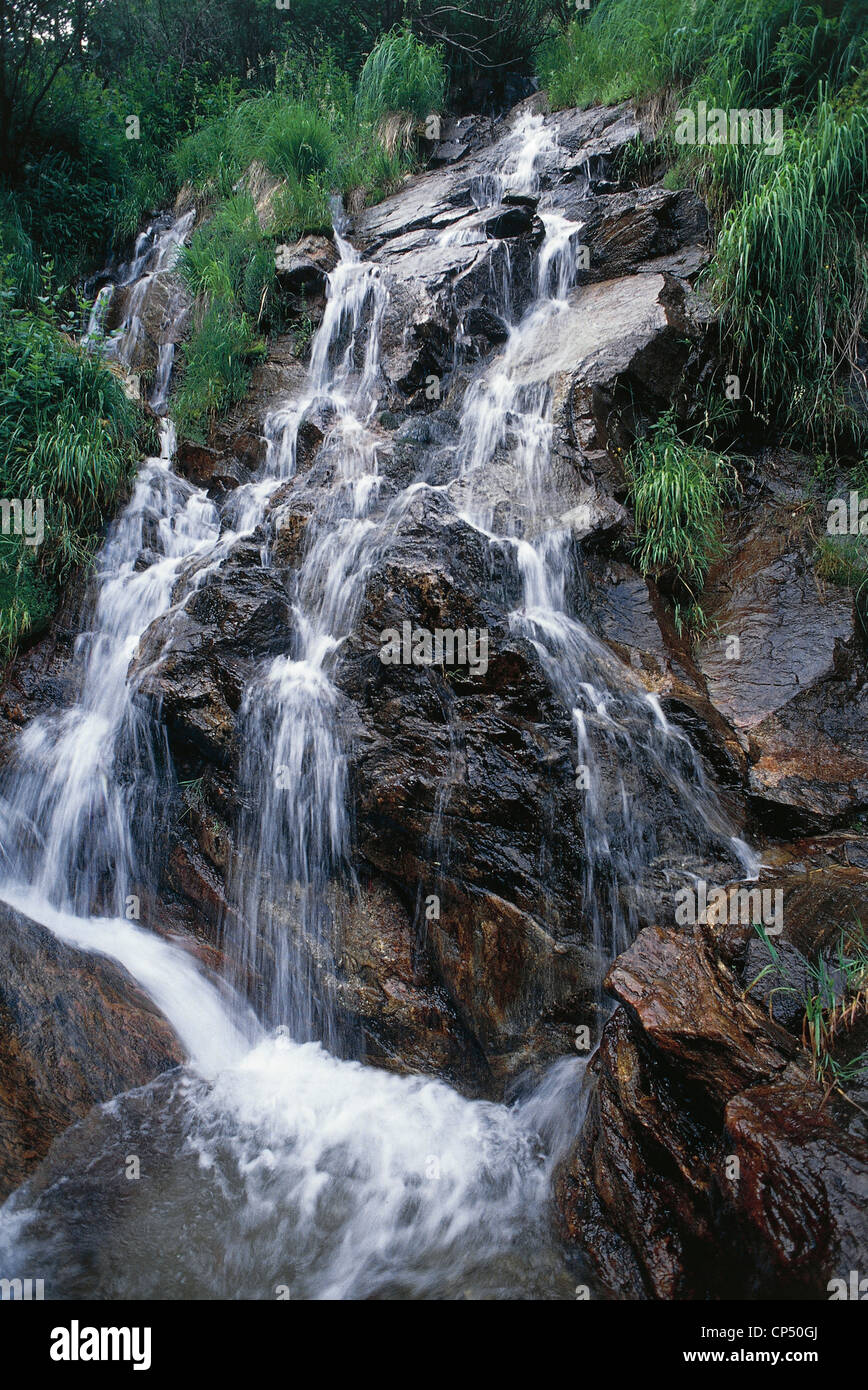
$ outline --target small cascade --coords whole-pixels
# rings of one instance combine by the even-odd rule
[[[28,883],[55,908],[86,917],[92,910],[123,917],[126,896],[148,878],[147,870],[158,836],[158,808],[164,801],[167,753],[163,740],[154,741],[148,720],[135,701],[135,685],[126,679],[129,665],[143,633],[154,619],[169,607],[175,583],[183,565],[194,555],[213,546],[219,535],[219,516],[206,494],[171,472],[171,427],[163,422],[161,456],[147,460],[138,474],[130,502],[113,526],[96,566],[96,598],[76,645],[75,673],[81,690],[76,704],[61,714],[36,718],[23,730],[15,756],[0,780],[0,820],[4,849],[3,880],[19,885]],[[142,569],[137,563],[144,552],[152,561]]]
[[[148,867],[159,843],[160,812],[170,776],[164,735],[155,737],[148,718],[135,701],[136,689],[126,674],[140,639],[153,620],[169,607],[179,573],[191,557],[212,548],[220,535],[220,518],[207,494],[173,473],[174,427],[166,417],[160,424],[160,456],[144,460],[129,502],[111,528],[96,563],[91,598],[76,645],[73,677],[79,692],[76,703],[62,713],[34,719],[23,731],[16,752],[0,779],[0,893],[27,884],[55,910],[85,917],[94,912],[123,917],[127,896],[150,878]],[[189,213],[157,234],[151,229],[139,238],[134,264],[172,261],[193,219]]]
[[[728,858],[738,873],[754,874],[757,861],[748,847],[735,837],[708,788],[700,759],[686,737],[668,723],[658,703],[569,610],[566,594],[572,571],[570,532],[549,518],[545,486],[551,449],[551,390],[534,366],[538,345],[558,335],[558,320],[576,278],[580,225],[545,207],[543,199],[539,208],[546,234],[537,257],[537,299],[511,331],[503,351],[468,389],[463,402],[459,461],[465,519],[498,543],[511,545],[522,580],[524,602],[510,617],[513,629],[533,642],[554,691],[574,716],[577,744],[577,793],[581,810],[585,862],[582,899],[602,968],[630,943],[637,929],[636,889],[652,864],[674,882],[698,876],[684,861],[684,848],[677,834],[643,814],[640,781],[650,773],[665,790],[673,828],[688,820],[703,828],[707,855]],[[553,134],[530,116],[515,129],[524,142],[514,156],[512,169],[478,185],[475,198],[503,198],[505,188],[537,189],[536,163],[552,146]],[[514,524],[506,530],[495,526],[496,507],[487,487],[490,470],[506,451],[511,458]]]
[[[265,425],[269,442],[264,478],[247,500],[241,525],[248,528],[276,482],[294,474],[299,425],[313,407],[332,419],[328,443],[338,465],[332,489],[323,492],[309,532],[312,538],[298,575],[293,610],[296,625],[292,653],[276,658],[248,689],[242,710],[240,783],[245,813],[239,826],[227,954],[243,980],[251,973],[262,981],[261,1014],[270,1025],[287,1024],[295,1038],[321,1037],[334,1045],[332,1009],[317,988],[327,962],[331,887],[341,878],[351,883],[345,757],[338,734],[337,695],[329,677],[340,643],[350,631],[363,589],[373,525],[368,514],[378,492],[376,445],[366,426],[374,408],[380,324],[386,298],[376,268],[361,261],[353,248],[337,234],[340,260],[331,277],[325,315],[312,345],[307,389],[298,405],[271,417]]]
[[[156,415],[164,415],[167,407],[170,383],[174,363],[175,347],[174,342],[166,342],[160,345],[154,382],[149,404]]]
[[[105,326],[112,302],[115,289],[114,285],[110,283],[101,287],[91,309],[86,330],[82,340],[83,345],[90,346],[103,343],[105,336]]]
[[[152,299],[158,292],[159,285],[173,270],[183,245],[195,222],[196,209],[192,208],[177,219],[159,219],[138,237],[132,261],[120,268],[116,289],[127,293],[123,308],[123,318],[118,328],[102,343],[105,355],[125,367],[135,365],[144,334],[144,322]],[[172,347],[174,322],[182,310],[184,297],[175,292],[160,308],[164,337],[154,390],[159,404],[164,408],[173,357]]]

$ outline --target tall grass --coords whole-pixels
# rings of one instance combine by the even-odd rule
[[[805,0],[662,0],[651,6],[644,0],[596,0],[591,9],[542,46],[538,61],[539,78],[556,107],[640,98],[668,87],[684,89],[697,82],[706,95],[722,96],[722,88],[736,78],[742,100],[751,106],[761,97],[776,104],[812,99],[821,80],[835,89],[848,83],[866,60],[865,0],[828,0],[824,5]]]
[[[730,461],[700,445],[686,443],[675,434],[672,413],[666,413],[632,449],[627,466],[637,539],[635,553],[641,572],[658,576],[671,569],[695,603],[699,598],[710,564],[723,555],[722,524],[724,502],[736,479]]]
[[[249,385],[252,361],[265,353],[264,343],[247,313],[237,312],[232,304],[219,299],[211,302],[203,309],[200,320],[185,347],[185,361],[180,383],[173,398],[173,412],[180,434],[192,438],[203,438],[208,421],[244,395]]]
[[[864,412],[854,407],[858,392],[853,386],[861,337],[865,336],[868,299],[868,22],[864,0],[719,0],[699,5],[692,0],[664,0],[650,8],[641,0],[599,0],[586,20],[574,22],[542,52],[539,72],[555,106],[667,94],[669,107],[695,107],[699,100],[724,109],[783,108],[785,134],[782,154],[773,157],[762,147],[733,144],[692,149],[673,145],[671,124],[660,133],[660,148],[679,164],[669,186],[693,182],[708,200],[720,225],[720,237],[705,285],[721,310],[725,344],[758,419],[793,438],[838,446],[868,434]]]
[[[418,40],[409,29],[397,29],[381,38],[366,60],[359,78],[357,93],[357,108],[361,119],[375,123],[388,113],[405,113],[420,119],[432,112],[441,111],[445,100],[446,73],[441,50]]]
[[[721,159],[721,174],[738,198],[723,220],[709,285],[722,311],[723,323],[759,415],[777,415],[780,422],[824,439],[848,423],[858,434],[862,427],[846,401],[846,383],[856,364],[860,337],[865,330],[868,305],[868,110],[843,111],[824,98],[811,121],[787,133],[782,157],[770,160],[759,148],[730,147]]]
[[[0,498],[42,500],[45,517],[45,538],[38,550],[24,544],[22,536],[4,536],[0,545],[0,658],[6,659],[24,634],[47,618],[71,569],[87,561],[97,545],[99,534],[132,473],[137,453],[135,442],[140,416],[117,379],[104,365],[77,346],[58,325],[57,309],[44,276],[36,313],[21,303],[20,292],[8,282],[0,282]]]

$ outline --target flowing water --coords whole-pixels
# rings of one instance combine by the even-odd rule
[[[339,255],[303,392],[267,420],[268,454],[259,476],[218,507],[172,470],[173,426],[163,418],[161,457],[146,460],[102,551],[76,651],[77,697],[71,708],[30,722],[0,783],[0,896],[72,945],[119,960],[170,1021],[189,1056],[187,1066],[94,1111],[59,1140],[48,1159],[0,1213],[0,1271],[45,1277],[47,1296],[237,1298],[350,1298],[571,1297],[573,1284],[552,1235],[547,1204],[552,1166],[578,1128],[583,1102],[580,1060],[565,1058],[510,1106],[464,1099],[442,1081],[392,1075],[341,1057],[342,1039],[321,981],[328,973],[330,894],[354,890],[346,767],[334,676],[372,567],[425,482],[383,500],[373,419],[378,403],[380,326],[388,299],[378,271],[336,233]],[[466,393],[453,481],[466,520],[515,559],[524,599],[510,620],[535,646],[555,692],[574,716],[578,764],[589,769],[582,810],[587,856],[584,896],[601,952],[609,958],[633,934],[635,916],[619,891],[660,858],[679,872],[678,850],[642,819],[624,765],[650,766],[675,811],[688,808],[710,843],[748,866],[749,857],[717,812],[690,744],[569,609],[570,535],[545,515],[544,475],[552,431],[550,389],[524,370],[530,341],[555,328],[575,275],[578,226],[542,207],[546,235],[537,259],[537,299]],[[320,492],[292,596],[294,624],[287,651],[265,663],[247,688],[239,717],[241,818],[237,826],[223,943],[229,970],[224,981],[209,979],[182,946],[128,920],[134,885],[152,883],[174,777],[165,732],[137,697],[129,663],[146,629],[189,595],[243,537],[268,534],[274,493],[295,473],[300,424],[312,410],[328,422],[322,450],[334,464],[332,482]],[[108,350],[120,363],[133,360],[154,278],[170,269],[194,218],[149,228],[119,279],[129,290],[126,315]],[[505,193],[534,194],[537,162],[556,137],[537,117],[516,129],[504,165],[473,187],[477,207],[497,206]],[[498,527],[484,487],[487,464],[508,451],[522,520]],[[173,356],[169,322],[151,403],[165,410]],[[110,295],[94,307],[87,340],[99,340]],[[144,1179],[123,1181],[125,1155],[141,1155]],[[241,996],[251,976],[261,981],[256,1018]],[[499,308],[511,317],[508,275]]]

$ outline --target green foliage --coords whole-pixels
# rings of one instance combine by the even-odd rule
[[[282,178],[304,184],[310,179],[329,179],[333,173],[336,159],[336,139],[329,125],[315,110],[300,104],[284,105],[279,97],[266,99],[266,105],[273,107],[258,143],[263,161],[270,171]]]
[[[699,5],[693,0],[661,0],[651,7],[645,0],[596,0],[587,15],[582,15],[542,47],[537,67],[540,79],[555,107],[639,99],[664,89],[696,86],[695,97],[705,97],[720,106],[792,103],[812,99],[821,80],[835,89],[846,84],[866,61],[864,0],[827,0],[822,5],[810,0],[717,0]],[[738,100],[724,100],[725,90],[737,86]]]
[[[239,193],[220,205],[212,217],[195,231],[188,247],[184,248],[178,262],[178,271],[194,295],[206,295],[212,299],[234,300],[257,320],[265,314],[274,288],[275,278],[273,247],[260,228],[252,198],[247,193]]]
[[[804,1009],[802,1041],[809,1054],[814,1077],[821,1084],[843,1092],[849,1084],[863,1080],[868,1072],[868,1050],[857,1051],[852,1042],[856,1028],[868,1015],[868,937],[862,924],[857,919],[852,927],[840,929],[835,948],[823,951],[815,960],[808,962],[808,990],[801,990],[788,983],[787,969],[779,951],[761,925],[755,927],[770,960],[745,989],[745,995],[762,979],[769,975],[782,981],[769,995],[769,1008],[771,1017],[773,996],[778,993],[794,995]]]
[[[406,27],[383,37],[369,55],[361,71],[357,92],[357,106],[361,118],[374,123],[389,112],[407,113],[419,119],[442,109],[445,98],[446,74],[441,51],[420,41]]]
[[[675,435],[673,418],[668,412],[653,426],[647,437],[635,444],[627,465],[637,536],[636,551],[637,563],[644,574],[673,570],[695,600],[701,590],[710,564],[722,555],[722,517],[725,498],[735,481],[734,469],[727,459],[701,446],[684,442]]]
[[[806,999],[803,1039],[810,1052],[815,1075],[820,1083],[840,1088],[868,1074],[868,1050],[847,1057],[846,1042],[855,1025],[868,1014],[868,938],[862,925],[857,922],[852,929],[841,930],[833,958],[829,960],[822,955],[809,966],[812,987]]]
[[[173,413],[180,433],[189,437],[201,437],[208,419],[244,396],[249,384],[252,360],[264,354],[264,344],[249,316],[230,302],[218,297],[208,304],[184,349],[184,368],[180,386],[173,397]]]
[[[14,288],[5,282],[0,289],[0,498],[43,501],[46,537],[38,550],[11,533],[0,542],[0,656],[6,660],[22,635],[46,619],[70,570],[90,558],[106,518],[110,515],[133,470],[138,413],[116,378],[101,362],[73,343],[66,333],[73,323],[59,317],[57,301],[49,292],[47,273],[34,312],[22,304]]]
[[[294,181],[289,182],[278,190],[272,202],[269,232],[273,236],[295,241],[306,233],[330,234],[332,223],[332,214],[329,193],[320,183],[313,179],[304,184]]]

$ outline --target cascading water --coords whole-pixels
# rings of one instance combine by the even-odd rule
[[[353,892],[346,771],[335,670],[362,599],[366,576],[424,483],[382,503],[373,417],[377,405],[380,327],[386,299],[378,272],[337,235],[339,255],[303,392],[267,421],[268,453],[259,478],[232,493],[221,509],[171,470],[172,424],[164,419],[162,455],[142,466],[130,503],[112,529],[97,566],[95,603],[76,651],[81,694],[71,711],[30,724],[0,788],[3,864],[0,896],[72,944],[119,959],[155,1000],[191,1054],[189,1066],[109,1104],[59,1140],[37,1186],[25,1184],[0,1213],[0,1267],[48,1269],[47,1296],[273,1298],[281,1285],[295,1297],[570,1297],[573,1285],[548,1228],[547,1197],[552,1164],[579,1124],[581,1062],[565,1058],[513,1107],[465,1100],[442,1082],[387,1074],[332,1054],[342,1043],[322,979],[329,977],[333,895]],[[604,955],[623,945],[633,925],[622,891],[651,859],[663,856],[675,872],[678,852],[638,818],[623,768],[638,748],[675,801],[688,804],[713,841],[728,843],[687,740],[670,728],[659,709],[568,609],[569,533],[545,518],[543,478],[551,437],[549,386],[524,370],[533,334],[553,330],[575,273],[576,226],[544,208],[536,303],[512,330],[504,351],[466,392],[455,479],[466,520],[511,552],[523,582],[523,602],[511,621],[535,645],[554,691],[575,716],[578,762],[590,769],[583,813],[587,859],[584,900]],[[239,819],[223,941],[230,979],[225,990],[204,977],[181,947],[122,919],[132,886],[149,882],[159,827],[148,809],[170,796],[173,776],[164,733],[137,701],[128,666],[143,632],[225,560],[240,537],[268,536],[275,492],[295,474],[300,424],[312,410],[326,423],[321,453],[333,464],[331,484],[320,488],[293,594],[293,626],[285,653],[267,662],[249,685],[240,711]],[[131,289],[126,320],[110,351],[133,353],[148,282],[170,264],[192,220],[146,233],[122,279]],[[536,191],[535,165],[555,135],[533,116],[515,129],[505,166],[473,188],[477,208]],[[523,520],[498,530],[483,487],[485,468],[508,439]],[[121,1204],[110,1175],[127,1152],[151,1153],[146,1202]],[[172,354],[162,352],[153,408],[164,408]],[[240,1000],[254,979],[258,1022]]]

